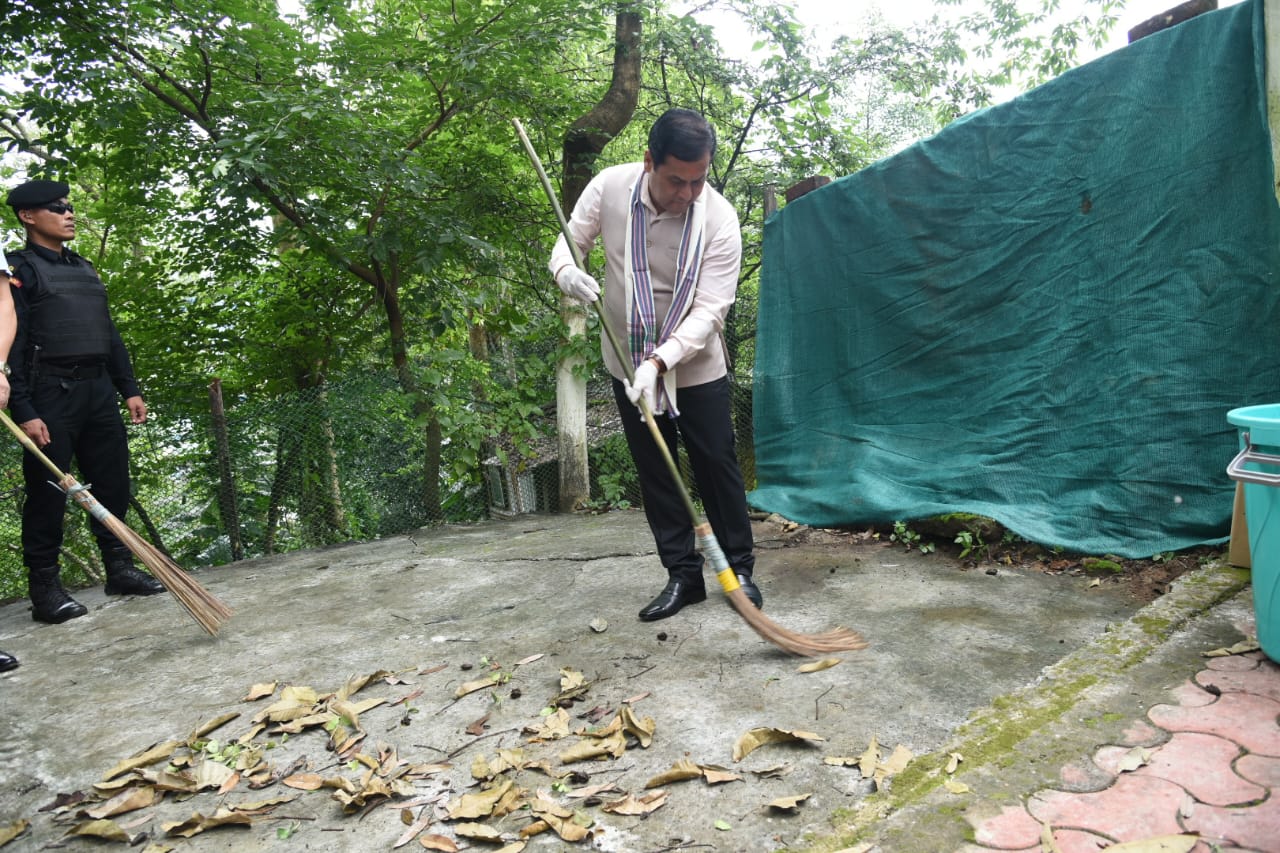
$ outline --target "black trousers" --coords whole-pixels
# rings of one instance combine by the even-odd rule
[[[678,459],[678,442],[684,443],[706,516],[729,563],[736,572],[750,576],[754,569],[753,537],[747,510],[745,487],[737,457],[731,414],[729,380],[723,377],[710,383],[678,389],[679,418],[671,418],[666,414],[656,415],[660,430],[673,459]],[[702,583],[703,557],[696,551],[693,524],[678,489],[648,426],[644,423],[636,406],[627,399],[624,384],[616,379],[612,383],[628,446],[638,474],[644,509],[661,560],[671,579]]]
[[[128,505],[130,487],[128,442],[116,391],[105,370],[97,379],[68,379],[46,376],[31,382],[33,404],[48,428],[52,442],[40,451],[64,473],[69,472],[73,456],[79,472],[78,479],[107,511],[123,521]],[[56,565],[62,541],[67,496],[50,482],[56,478],[34,454],[24,451],[23,466],[26,494],[22,518],[23,561],[30,569]],[[91,529],[103,553],[127,547],[101,522],[91,518]]]

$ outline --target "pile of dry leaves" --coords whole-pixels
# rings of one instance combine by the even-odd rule
[[[375,808],[395,808],[405,828],[393,846],[455,852],[473,842],[488,842],[497,853],[518,853],[536,834],[553,833],[563,842],[583,842],[604,831],[604,816],[645,816],[665,806],[673,785],[697,779],[710,786],[744,780],[743,775],[729,768],[681,759],[634,790],[591,778],[632,749],[648,749],[658,724],[635,709],[648,693],[571,714],[589,696],[593,683],[571,667],[559,669],[558,688],[538,714],[518,730],[519,746],[476,752],[470,761],[458,761],[461,754],[504,732],[488,732],[489,713],[467,725],[464,745],[432,761],[408,756],[386,741],[376,742],[369,731],[395,731],[411,724],[415,701],[434,698],[412,679],[445,669],[443,665],[397,673],[382,671],[351,679],[335,692],[321,692],[303,685],[254,684],[241,701],[258,707],[242,731],[227,734],[227,729],[248,713],[233,711],[211,719],[183,738],[161,741],[111,767],[90,790],[63,795],[39,810],[66,827],[65,835],[137,845],[150,840],[147,853],[172,850],[171,842],[212,831],[276,820],[281,839],[297,829],[287,806],[303,797],[329,797],[334,818],[360,818]],[[877,787],[908,764],[912,754],[900,745],[885,757],[874,739],[862,755],[823,757],[824,764],[855,768]],[[485,659],[476,678],[454,688],[445,708],[471,693],[502,690],[517,698],[521,690],[512,677],[544,655],[532,655],[508,667]],[[825,738],[813,732],[762,727],[744,732],[732,745],[734,763],[759,748],[776,743],[820,744]],[[812,794],[803,792],[773,799],[765,808],[781,813],[794,812]],[[0,829],[0,847],[31,829],[25,818]],[[769,779],[785,776],[791,767],[782,764],[750,772]],[[803,664],[800,671],[816,672],[841,663],[835,658]],[[180,803],[182,819],[159,819],[162,803],[171,816]]]

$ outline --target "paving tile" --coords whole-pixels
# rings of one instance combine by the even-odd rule
[[[1032,817],[1051,826],[1086,830],[1107,836],[1121,842],[1182,832],[1176,817],[1186,795],[1182,787],[1155,777],[1126,774],[1118,777],[1114,786],[1096,793],[1078,794],[1055,791],[1040,791],[1029,799],[1027,809]]]
[[[1213,670],[1205,670],[1196,675],[1195,679],[1200,685],[1216,687],[1221,693],[1233,692],[1248,693],[1280,701],[1280,670],[1274,667],[1266,668],[1258,666],[1250,670],[1225,672]]]
[[[1152,707],[1148,712],[1149,719],[1156,725],[1173,732],[1180,731],[1214,734],[1233,741],[1252,753],[1280,757],[1280,701],[1250,694],[1225,693],[1210,705],[1199,707],[1160,705]]]
[[[1190,679],[1172,690],[1174,704],[1185,707],[1201,707],[1213,703],[1217,697],[1203,689],[1200,685]]]
[[[1098,834],[1080,830],[1064,830],[1054,828],[1053,833],[1053,838],[1059,853],[1097,853],[1109,847],[1114,843],[1112,839]]]
[[[1184,819],[1187,830],[1198,833],[1207,840],[1219,839],[1236,846],[1271,853],[1280,849],[1280,797],[1275,797],[1253,806],[1238,808],[1225,808],[1203,805],[1197,806],[1192,815]]]
[[[1059,782],[1054,788],[1065,791],[1080,793],[1099,791],[1113,783],[1116,773],[1107,771],[1090,759],[1085,758],[1070,763],[1061,768],[1059,772]]]
[[[1019,850],[1029,847],[1034,847],[1038,849],[1041,830],[1041,824],[1030,816],[1024,806],[1005,806],[998,815],[981,821],[969,820],[974,829],[974,840],[989,849],[1008,850]]]
[[[1210,670],[1225,671],[1245,671],[1257,668],[1260,662],[1255,658],[1243,655],[1232,655],[1208,659],[1207,666]]]
[[[1128,746],[1154,746],[1166,741],[1169,736],[1168,732],[1153,726],[1147,720],[1136,720],[1123,731],[1121,744]]]
[[[1169,743],[1152,752],[1146,764],[1133,771],[1134,775],[1150,775],[1181,786],[1201,803],[1219,806],[1243,805],[1266,797],[1267,790],[1242,778],[1233,770],[1232,763],[1241,753],[1240,747],[1234,742],[1217,736],[1192,732],[1175,732]]]
[[[1250,754],[1240,757],[1235,764],[1235,771],[1242,777],[1248,781],[1272,789],[1277,789],[1276,795],[1280,797],[1280,758]]]

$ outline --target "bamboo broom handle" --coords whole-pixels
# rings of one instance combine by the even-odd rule
[[[545,192],[556,214],[561,231],[572,254],[575,263],[583,272],[587,270],[579,248],[569,229],[567,221],[554,189],[520,121],[513,117],[512,122],[539,177]],[[701,526],[701,520],[681,476],[678,466],[672,456],[646,400],[641,396],[639,406],[643,417],[673,478],[694,528]],[[601,299],[597,299],[592,305],[615,354],[622,366],[629,383],[634,381],[634,371],[629,353],[623,349],[604,313]]]
[[[62,482],[67,477],[35,444],[30,438],[11,418],[7,412],[0,410],[0,417],[6,426],[24,447],[35,456]]]

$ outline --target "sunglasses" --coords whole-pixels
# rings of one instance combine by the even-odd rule
[[[58,215],[62,215],[74,212],[74,206],[69,203],[55,203],[44,205],[40,208]]]

